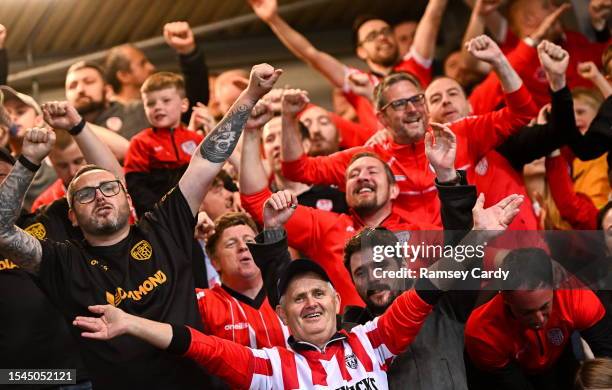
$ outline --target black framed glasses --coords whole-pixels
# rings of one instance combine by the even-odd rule
[[[409,103],[416,107],[424,105],[425,101],[425,95],[421,93],[421,94],[416,95],[409,98],[404,98],[395,100],[388,103],[383,106],[379,111],[383,111],[389,106],[395,111],[405,110]]]
[[[384,27],[383,29],[377,30],[372,31],[366,35],[362,41],[358,43],[361,44],[375,41],[378,37],[378,36],[382,35],[386,37],[390,37],[393,33],[391,27]]]
[[[101,182],[98,186],[94,187],[85,187],[75,191],[72,198],[74,203],[75,200],[81,204],[87,204],[92,202],[96,197],[96,191],[99,189],[102,194],[106,197],[111,197],[117,195],[123,187],[122,183],[118,180],[113,180],[111,181],[107,181]]]

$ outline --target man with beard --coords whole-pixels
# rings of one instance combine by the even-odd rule
[[[253,67],[248,86],[227,115],[199,146],[178,185],[163,198],[155,209],[134,226],[129,225],[130,199],[122,182],[109,171],[93,166],[84,168],[76,174],[67,191],[70,216],[83,232],[84,240],[59,242],[51,240],[39,241],[14,225],[25,192],[42,159],[49,153],[56,137],[47,129],[34,128],[27,131],[21,156],[9,175],[0,185],[0,250],[12,259],[15,264],[37,275],[43,290],[68,319],[85,312],[90,304],[108,303],[145,316],[188,325],[202,329],[194,294],[195,289],[192,272],[192,251],[195,215],[210,184],[233,150],[256,102],[270,90],[282,72],[265,63]],[[191,388],[208,384],[202,372],[189,361],[168,356],[135,340],[119,339],[106,345],[81,340],[81,348],[95,388]],[[78,135],[86,124],[83,120],[77,124],[68,121],[59,127],[67,128],[72,135]],[[65,110],[61,107],[55,107],[60,115]]]
[[[307,151],[308,156],[322,156],[329,155],[343,149],[364,145],[374,134],[375,130],[354,122],[349,121],[334,113],[328,111],[317,105],[309,104],[304,110],[297,114],[300,123],[304,125],[308,130],[310,142]]]
[[[393,202],[399,195],[399,188],[390,167],[373,152],[356,153],[347,164],[345,192],[350,214],[340,214],[298,205],[295,214],[287,221],[288,241],[289,245],[320,264],[329,274],[345,305],[363,306],[363,302],[357,293],[341,260],[344,244],[354,233],[365,226],[382,226],[396,230],[411,230],[432,229],[436,227],[419,219],[408,219],[396,212]],[[242,158],[242,172],[247,172],[247,167],[252,167],[248,175],[240,175],[240,185],[242,206],[261,224],[263,205],[270,195],[265,174],[262,169],[256,170],[252,169],[257,161],[258,154],[251,152],[251,157],[244,148]],[[303,91],[287,91],[283,97],[283,112],[293,111],[291,116],[300,111],[305,103]],[[245,146],[249,138],[258,136],[245,132]],[[449,175],[441,181],[453,181],[457,177]]]
[[[350,91],[349,82],[351,80],[361,83],[371,82],[376,84],[380,78],[393,72],[402,71],[412,73],[425,87],[431,79],[431,66],[438,32],[447,0],[430,0],[424,14],[416,30],[412,47],[406,57],[400,58],[398,54],[398,46],[391,26],[380,18],[364,17],[356,20],[354,26],[354,43],[357,56],[367,64],[371,72],[366,74],[353,68],[348,67],[332,56],[317,49],[303,36],[286,23],[277,13],[277,0],[249,0],[250,4],[257,16],[269,26],[285,46],[297,57],[321,73],[335,87],[342,88],[348,100],[356,108],[360,123],[372,129],[379,128],[371,102],[366,98]]]
[[[417,81],[407,73],[397,73],[386,77],[376,88],[377,116],[392,134],[393,139],[371,146],[352,148],[325,157],[308,157],[295,141],[295,131],[284,131],[282,154],[284,176],[290,179],[311,184],[337,185],[340,189],[345,187],[345,172],[353,156],[363,152],[374,152],[383,158],[394,174],[400,189],[395,210],[411,221],[418,221],[441,226],[440,215],[433,172],[426,166],[424,137],[429,128],[430,119],[424,94]],[[507,107],[494,112],[478,116],[466,117],[449,125],[458,138],[457,166],[467,170],[469,180],[475,177],[478,169],[487,169],[476,165],[484,155],[504,141],[509,136],[527,124],[538,112],[529,93],[497,45],[488,36],[482,36],[470,41],[470,53],[493,64],[503,83]],[[487,207],[499,201],[502,197],[487,196]],[[301,97],[302,105],[307,99]]]
[[[347,207],[343,193],[334,187],[322,185],[310,185],[286,179],[281,170],[281,137],[282,117],[278,116],[268,121],[262,130],[261,135],[263,155],[268,164],[268,168],[271,173],[270,188],[274,191],[288,189],[297,195],[300,204],[328,211],[341,212],[347,212]],[[262,169],[262,163],[259,158],[258,147],[259,141],[248,132],[243,141],[243,153],[248,154],[245,161],[252,161],[242,167],[250,174],[255,170]],[[303,124],[299,126],[300,142],[307,150],[312,144],[308,130]]]
[[[129,44],[113,48],[107,59],[106,71],[111,76],[106,78],[104,69],[94,63],[81,61],[74,64],[68,69],[65,82],[66,98],[88,121],[118,132],[128,139],[143,129],[149,127],[140,98],[140,87],[146,78],[154,72],[155,68],[148,60],[142,51]],[[191,106],[199,102],[207,104],[209,99],[208,70],[205,61],[203,50],[197,45],[189,25],[185,22],[172,22],[164,25],[164,36],[168,45],[173,48],[178,55],[181,72],[185,76],[186,94]],[[108,100],[113,90],[118,94],[125,93],[124,99]],[[191,108],[181,116],[184,123],[189,123]]]

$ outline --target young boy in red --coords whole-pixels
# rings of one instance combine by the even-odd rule
[[[186,129],[181,122],[181,114],[187,111],[189,102],[185,94],[185,87],[183,77],[177,74],[168,72],[160,72],[152,75],[144,82],[141,88],[142,99],[148,121],[152,127],[143,130],[131,139],[124,166],[128,188],[138,215],[150,210],[160,198],[176,184],[189,163],[191,156],[202,139],[201,135]]]

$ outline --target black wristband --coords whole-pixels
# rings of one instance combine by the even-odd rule
[[[86,124],[86,122],[84,118],[82,118],[80,122],[76,125],[67,131],[73,136],[79,135],[78,134],[82,131]]]
[[[442,186],[454,186],[461,185],[464,181],[465,176],[463,172],[460,170],[456,170],[456,178],[450,181],[444,182],[439,182],[436,177],[435,182],[436,184]]]
[[[40,167],[40,165],[38,165],[32,162],[24,156],[20,155],[18,159],[19,162],[26,168],[32,172],[37,172]]]

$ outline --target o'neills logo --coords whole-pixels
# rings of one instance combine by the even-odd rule
[[[29,233],[32,236],[40,240],[43,240],[46,236],[46,230],[43,224],[41,223],[35,223],[25,228],[25,232]]]
[[[167,281],[166,275],[159,269],[154,275],[147,278],[136,290],[126,291],[119,287],[116,289],[115,293],[106,292],[106,299],[108,303],[114,306],[119,306],[122,301],[126,299],[131,299],[135,301],[139,301],[150,292],[157,287]]]
[[[131,256],[135,259],[141,261],[147,260],[151,258],[152,254],[152,247],[149,242],[145,240],[140,240],[131,250]]]
[[[5,260],[0,260],[0,271],[6,270],[10,270],[15,268],[19,268],[18,266],[8,259],[3,259]]]

